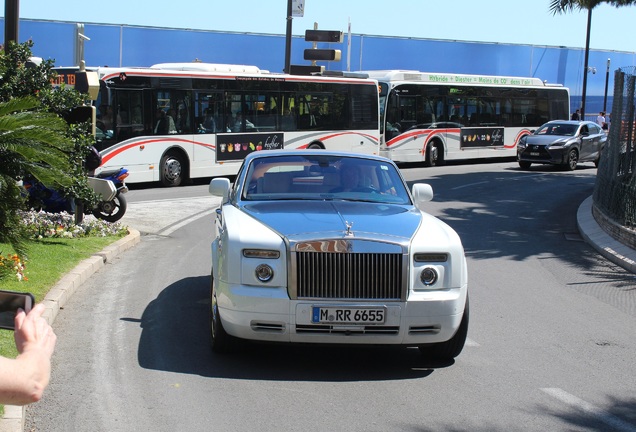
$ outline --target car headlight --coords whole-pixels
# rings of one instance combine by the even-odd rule
[[[426,286],[430,286],[435,284],[439,278],[439,275],[436,269],[432,267],[426,267],[421,271],[420,275],[420,279],[422,283]]]
[[[271,281],[274,276],[274,271],[272,267],[267,264],[260,264],[256,267],[255,271],[255,275],[258,280],[265,283]]]

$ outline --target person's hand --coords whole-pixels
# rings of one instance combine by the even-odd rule
[[[17,313],[15,319],[15,327],[14,336],[17,350],[21,354],[30,351],[37,351],[42,355],[50,359],[53,353],[57,338],[52,328],[42,316],[45,310],[44,304],[38,304],[27,314],[21,308]]]

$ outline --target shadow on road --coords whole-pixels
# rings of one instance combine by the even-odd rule
[[[387,347],[367,347],[296,345],[281,345],[242,343],[233,354],[222,355],[212,354],[209,343],[209,275],[182,279],[165,288],[158,297],[148,305],[141,318],[142,331],[138,352],[139,365],[144,368],[211,377],[256,380],[305,381],[364,381],[409,379],[427,377],[437,368],[446,367],[451,364],[434,364],[422,357],[417,349],[410,349]],[[122,320],[135,321],[123,316]]]

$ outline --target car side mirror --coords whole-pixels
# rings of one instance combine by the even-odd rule
[[[412,188],[412,194],[414,198],[415,204],[416,207],[424,212],[424,205],[433,199],[433,190],[431,185],[423,183],[415,183]]]
[[[229,194],[230,188],[230,180],[226,178],[215,178],[210,181],[209,187],[209,193],[213,196],[222,197],[222,204],[228,201]]]

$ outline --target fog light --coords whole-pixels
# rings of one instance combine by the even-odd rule
[[[430,267],[426,267],[426,268],[422,270],[420,277],[421,280],[424,285],[429,286],[434,285],[438,278],[438,274],[435,269]]]
[[[273,278],[274,274],[273,268],[266,264],[261,264],[256,267],[255,274],[258,280],[262,282],[268,282]]]

